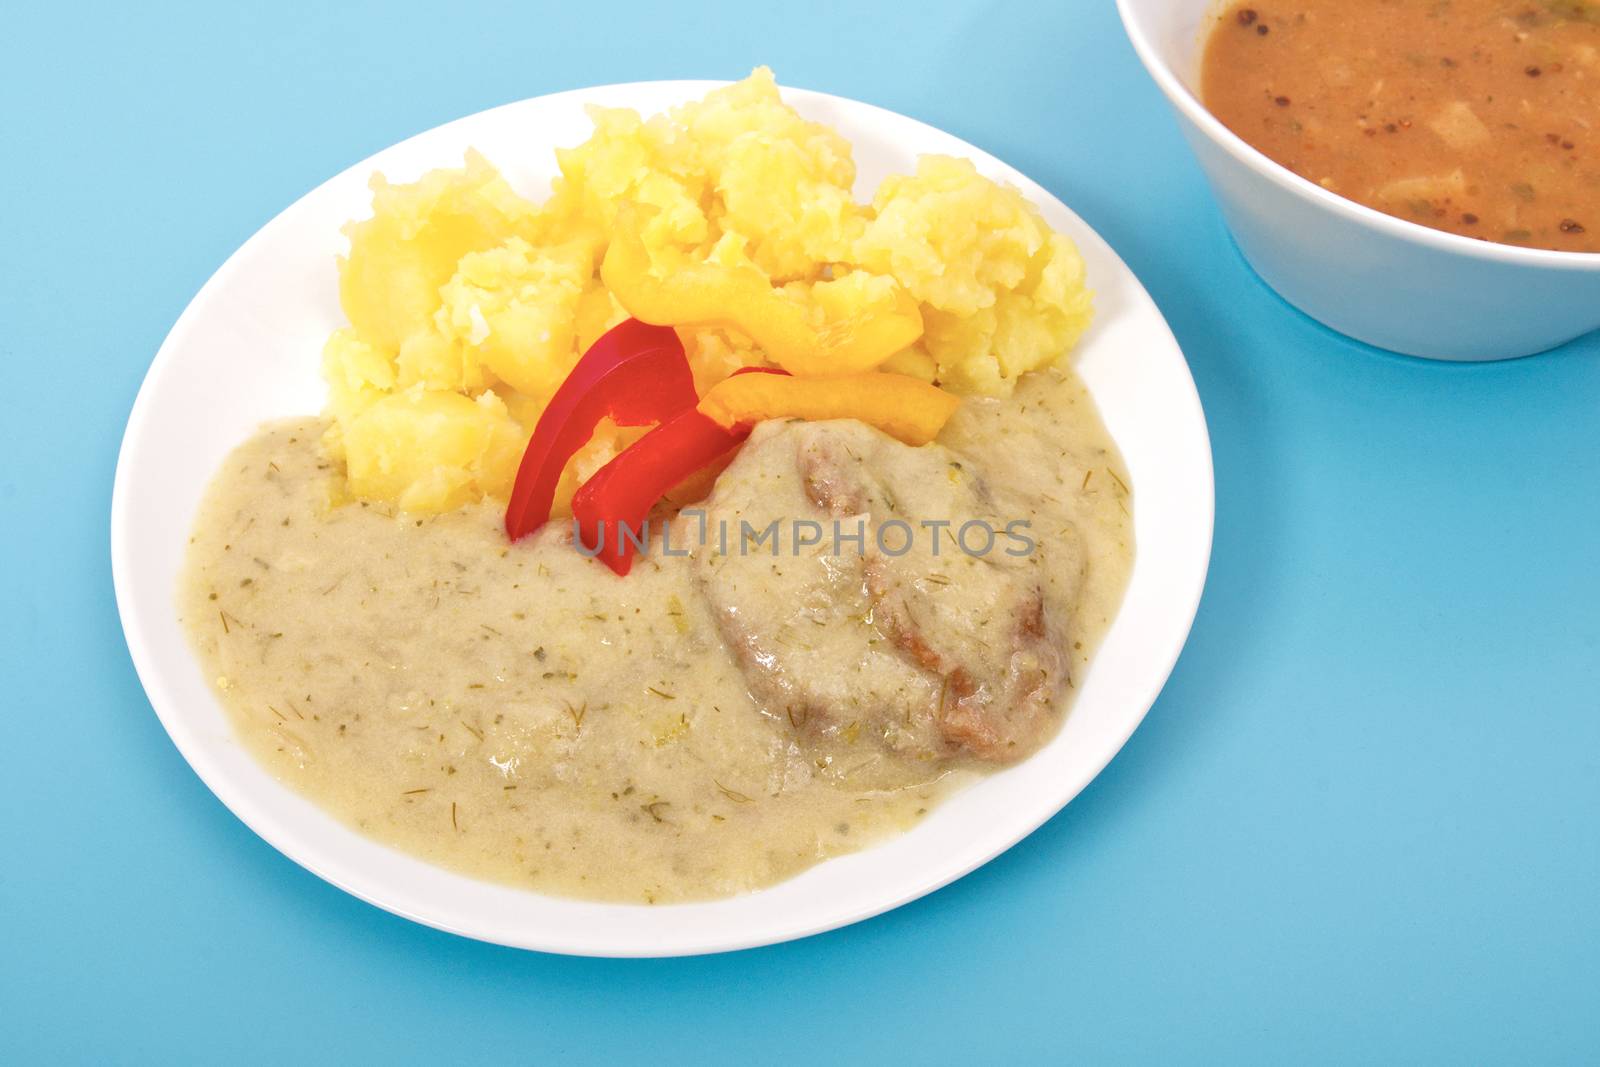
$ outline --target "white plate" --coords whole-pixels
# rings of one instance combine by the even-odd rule
[[[785,97],[808,117],[832,124],[855,145],[859,195],[868,195],[884,174],[911,169],[919,153],[967,156],[986,175],[1015,185],[1082,248],[1097,297],[1097,322],[1082,343],[1077,364],[1126,460],[1134,485],[1137,557],[1126,599],[1059,735],[1038,754],[959,793],[907,834],[859,854],[833,859],[769,890],[713,902],[653,907],[578,902],[481,882],[425,863],[358,834],[275,780],[238,743],[177,621],[174,594],[188,534],[204,488],[226,454],[265,420],[317,412],[324,401],[318,356],[328,333],[344,322],[337,301],[335,255],[344,249],[339,227],[370,212],[367,178],[375,170],[406,181],[433,167],[458,164],[466,148],[479,148],[521,191],[539,198],[556,172],[552,149],[584,141],[591,129],[584,105],[629,106],[648,114],[701,95],[719,83],[658,81],[579,90],[506,105],[428,131],[365,160],[307,194],[249,239],[200,290],[162,345],[133,407],[121,450],[112,503],[112,559],[118,605],[132,658],[153,706],[179,750],[211,790],[246,824],[291,859],[352,894],[415,921],[483,940],[544,951],[611,956],[656,956],[729,950],[800,937],[860,920],[915,899],[971,871],[1027,835],[1073,798],[1119,750],[1154,701],[1176,660],[1197,609],[1209,558],[1213,517],[1213,475],[1205,421],[1185,360],[1156,306],[1124,264],[1085,223],[1037,184],[973,146],[914,120],[857,102],[814,92],[786,90]]]

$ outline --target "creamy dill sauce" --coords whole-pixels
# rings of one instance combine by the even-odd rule
[[[850,738],[808,735],[757,705],[735,658],[723,643],[690,559],[651,554],[624,580],[576,552],[559,523],[513,547],[505,542],[499,505],[486,504],[431,518],[396,516],[354,503],[332,506],[341,476],[321,450],[322,421],[313,419],[269,425],[230,456],[201,504],[179,592],[181,618],[242,742],[279,778],[357,829],[399,849],[474,876],[560,895],[650,903],[718,897],[758,888],[909,827],[946,795],[985,770],[975,761],[898,753]],[[1007,401],[968,400],[940,439],[997,485],[1039,501],[1041,525],[1072,523],[1082,541],[1086,567],[1072,633],[1077,674],[1117,609],[1132,560],[1131,504],[1120,459],[1076,377],[1032,374]]]

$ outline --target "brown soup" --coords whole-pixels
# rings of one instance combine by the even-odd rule
[[[1496,242],[1565,251],[1600,252],[1600,0],[1244,0],[1225,9],[1210,36],[1203,59],[1202,96],[1208,109],[1241,138],[1274,160],[1335,193],[1395,216],[1446,231]]]

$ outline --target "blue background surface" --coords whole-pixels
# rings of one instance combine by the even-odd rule
[[[1298,316],[1256,281],[1238,257],[1165,108],[1122,37],[1110,3],[923,3],[813,3],[798,17],[738,4],[690,5],[672,26],[647,3],[439,4],[383,14],[375,6],[279,3],[268,8],[12,5],[0,41],[0,354],[13,398],[4,433],[0,660],[10,692],[0,744],[0,1060],[357,1060],[631,1058],[653,1063],[830,1059],[943,1063],[1001,1056],[1105,1062],[1596,1062],[1600,1053],[1600,342],[1529,360],[1474,368],[1410,361],[1361,348]],[[1219,515],[1213,568],[1191,641],[1165,693],[1122,755],[1062,816],[976,875],[892,915],[799,943],[708,959],[626,962],[555,958],[485,946],[412,925],[345,896],[284,859],[236,821],[191,774],[152,715],[128,659],[112,601],[107,544],[108,503],[121,427],[149,361],[185,303],[229,252],[288,202],[343,167],[411,133],[494,104],[585,84],[670,77],[737,77],[763,61],[787,83],[854,96],[945,127],[1018,166],[1074,207],[1125,256],[1164,309],[1189,356],[1214,434]]]

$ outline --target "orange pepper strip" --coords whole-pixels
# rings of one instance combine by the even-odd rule
[[[632,223],[632,212],[622,213],[602,264],[601,279],[631,316],[649,324],[685,327],[723,327],[738,330],[751,338],[773,362],[795,375],[839,375],[871,370],[917,340],[924,330],[918,303],[901,287],[895,286],[893,306],[875,314],[828,322],[819,329],[808,321],[805,306],[776,290],[759,270],[702,262],[684,264],[663,277],[652,274],[649,253]]]
[[[766,374],[741,374],[726,379],[711,388],[699,401],[698,410],[728,430],[769,419],[794,418],[817,420],[852,418],[873,426],[907,444],[918,447],[933,440],[960,404],[959,398],[919,379],[889,372],[866,372],[857,374],[813,377],[794,377]]]

